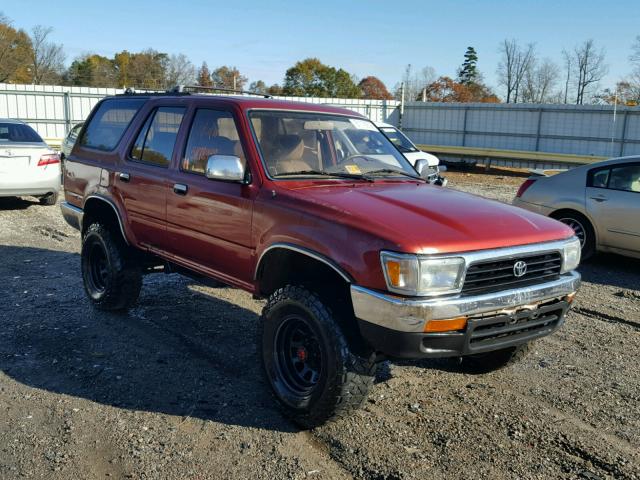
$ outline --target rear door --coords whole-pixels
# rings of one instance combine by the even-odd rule
[[[187,137],[175,167],[171,172],[171,180],[167,187],[167,226],[170,252],[185,266],[208,273],[236,284],[238,280],[249,285],[252,272],[251,224],[253,205],[253,190],[250,185],[209,179],[204,174],[208,156],[216,154],[238,156],[246,166],[246,147],[242,145],[233,111],[218,108],[197,108],[193,112]]]
[[[115,175],[114,188],[119,194],[127,212],[130,227],[140,245],[154,250],[165,251],[167,247],[166,226],[166,208],[167,172],[173,156],[177,137],[186,108],[178,105],[160,105],[147,112],[144,123],[138,131],[134,141],[127,151],[124,159]]]
[[[586,194],[586,204],[589,213],[596,222],[600,237],[599,242],[603,245],[610,247],[640,252],[640,162],[612,165],[591,171],[588,176],[588,184]]]

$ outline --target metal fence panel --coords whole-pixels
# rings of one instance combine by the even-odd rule
[[[607,156],[632,155],[640,154],[640,109],[632,107],[557,105],[503,104],[459,104],[411,102],[406,105],[401,127],[418,144],[456,146],[571,154],[578,155]]]

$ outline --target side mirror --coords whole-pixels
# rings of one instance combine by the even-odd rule
[[[424,178],[427,178],[431,173],[428,160],[424,159],[421,159],[417,160],[414,166],[415,169],[420,176]]]
[[[205,175],[209,179],[244,183],[245,179],[245,167],[239,157],[231,155],[213,155],[208,158],[206,166]]]

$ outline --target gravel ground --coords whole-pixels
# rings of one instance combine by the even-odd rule
[[[305,433],[280,416],[260,375],[255,353],[254,330],[263,303],[236,289],[203,287],[177,275],[147,276],[138,307],[125,316],[95,312],[85,300],[79,273],[79,235],[65,224],[57,207],[41,207],[31,200],[0,200],[0,478],[173,478],[177,479],[240,478],[312,478],[413,479],[436,478],[529,478],[640,479],[640,378],[638,356],[640,344],[640,262],[605,254],[580,267],[585,282],[565,326],[554,335],[538,341],[523,363],[485,375],[463,374],[454,361],[389,362],[382,365],[366,407],[349,418]],[[522,179],[510,176],[448,172],[451,187],[509,202]]]

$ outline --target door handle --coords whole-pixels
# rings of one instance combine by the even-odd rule
[[[181,184],[177,183],[173,185],[173,192],[179,195],[186,195],[186,194],[188,190],[188,186],[184,184]]]
[[[129,182],[130,180],[130,173],[120,172],[118,176],[121,181],[124,182]]]
[[[608,200],[606,197],[602,196],[597,196],[593,197],[589,197],[592,199],[598,202],[604,202]]]

